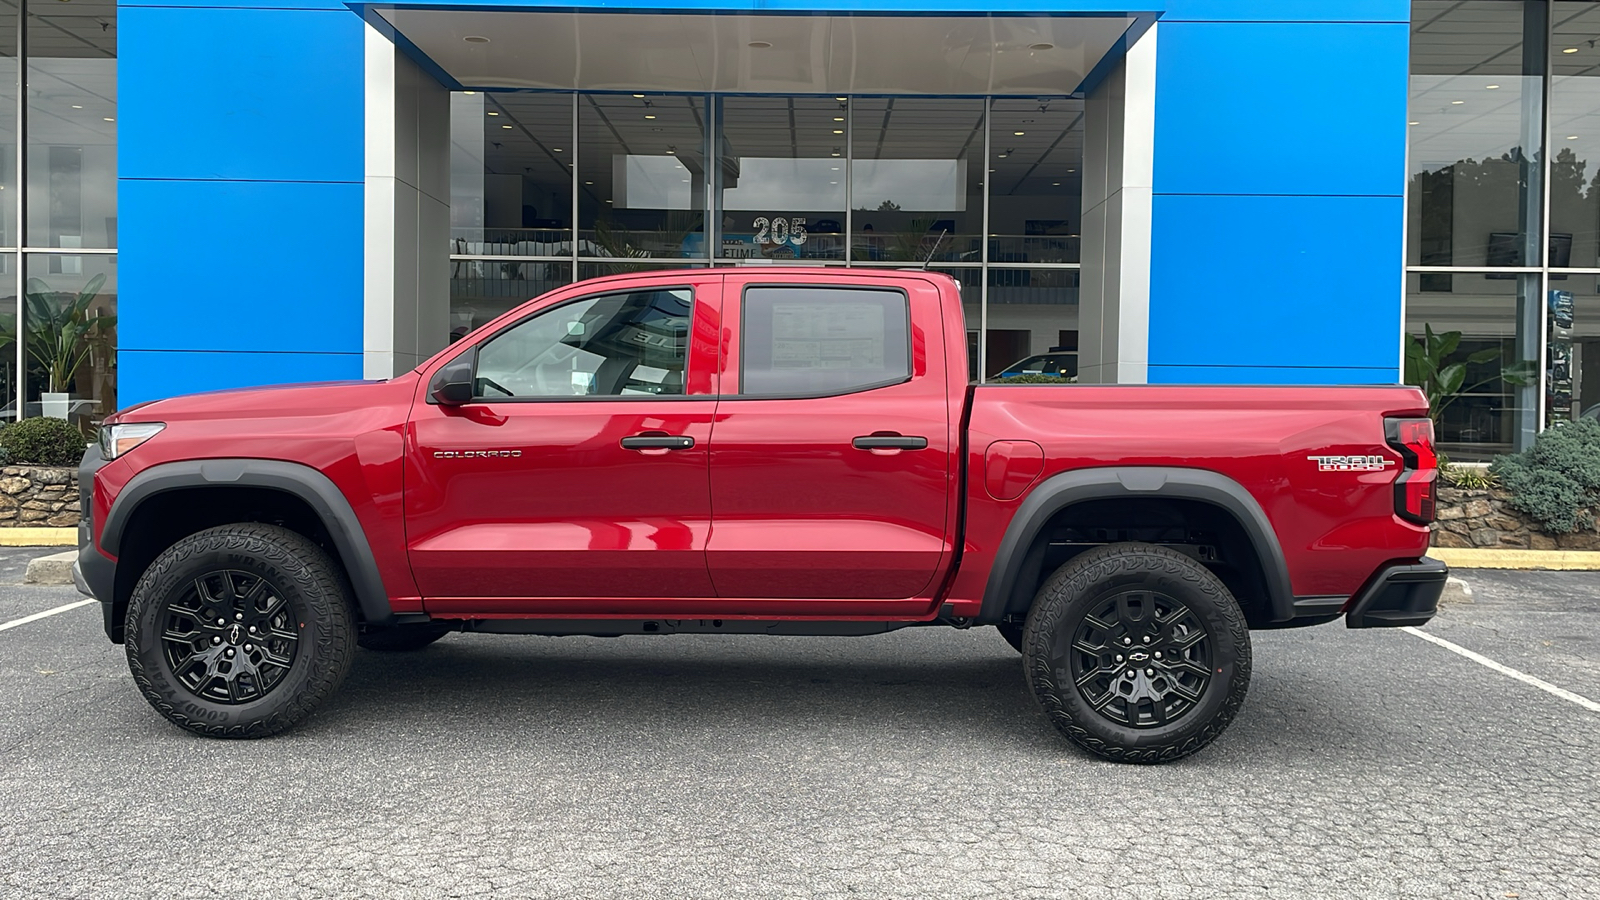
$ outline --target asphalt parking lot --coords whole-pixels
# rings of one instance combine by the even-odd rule
[[[98,606],[87,605],[0,632],[0,897],[640,897],[1409,897],[1600,898],[1600,714],[1402,631],[1349,631],[1340,626],[1255,634],[1255,679],[1242,715],[1214,746],[1178,764],[1136,768],[1100,762],[1058,739],[1024,690],[1018,658],[993,630],[910,629],[875,638],[674,637],[611,639],[452,635],[419,655],[362,654],[339,696],[303,728],[271,740],[229,743],[192,737],[161,720],[132,688],[121,651],[101,635]],[[1590,700],[1600,700],[1600,573],[1470,573],[1474,601],[1448,606],[1425,631]],[[0,625],[80,599],[70,587],[0,586]]]

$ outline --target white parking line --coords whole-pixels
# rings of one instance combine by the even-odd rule
[[[1600,704],[1587,698],[1502,664],[1475,652],[1415,628],[1407,626],[1401,630],[1442,647],[1495,671],[1540,689],[1560,698],[1578,705],[1592,712],[1600,713]]]
[[[0,624],[0,632],[90,604],[97,602],[94,598],[86,599],[51,609],[8,622]]]

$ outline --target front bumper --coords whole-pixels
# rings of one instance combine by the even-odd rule
[[[1434,616],[1449,573],[1448,567],[1441,561],[1425,557],[1414,562],[1392,563],[1381,569],[1367,585],[1352,601],[1345,616],[1347,627],[1356,628],[1416,626],[1424,624]]]

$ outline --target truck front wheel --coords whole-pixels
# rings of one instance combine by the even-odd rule
[[[1054,725],[1071,740],[1101,757],[1122,762],[1153,763],[1183,758],[1207,745],[1227,727],[1241,706],[1249,686],[1251,651],[1245,618],[1228,589],[1205,567],[1170,548],[1131,543],[1103,546],[1074,557],[1054,573],[1039,591],[1027,618],[1022,648],[1028,684]]]
[[[173,723],[203,736],[253,739],[283,731],[309,716],[342,683],[353,659],[356,633],[344,582],[332,560],[315,543],[288,529],[256,522],[215,527],[184,538],[159,555],[135,585],[126,614],[126,651],[133,679],[149,703]]]

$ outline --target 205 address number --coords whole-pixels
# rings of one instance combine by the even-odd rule
[[[754,240],[756,244],[781,244],[786,243],[796,246],[804,245],[807,240],[806,219],[802,217],[770,217],[762,216],[754,219],[751,226],[757,231]]]

